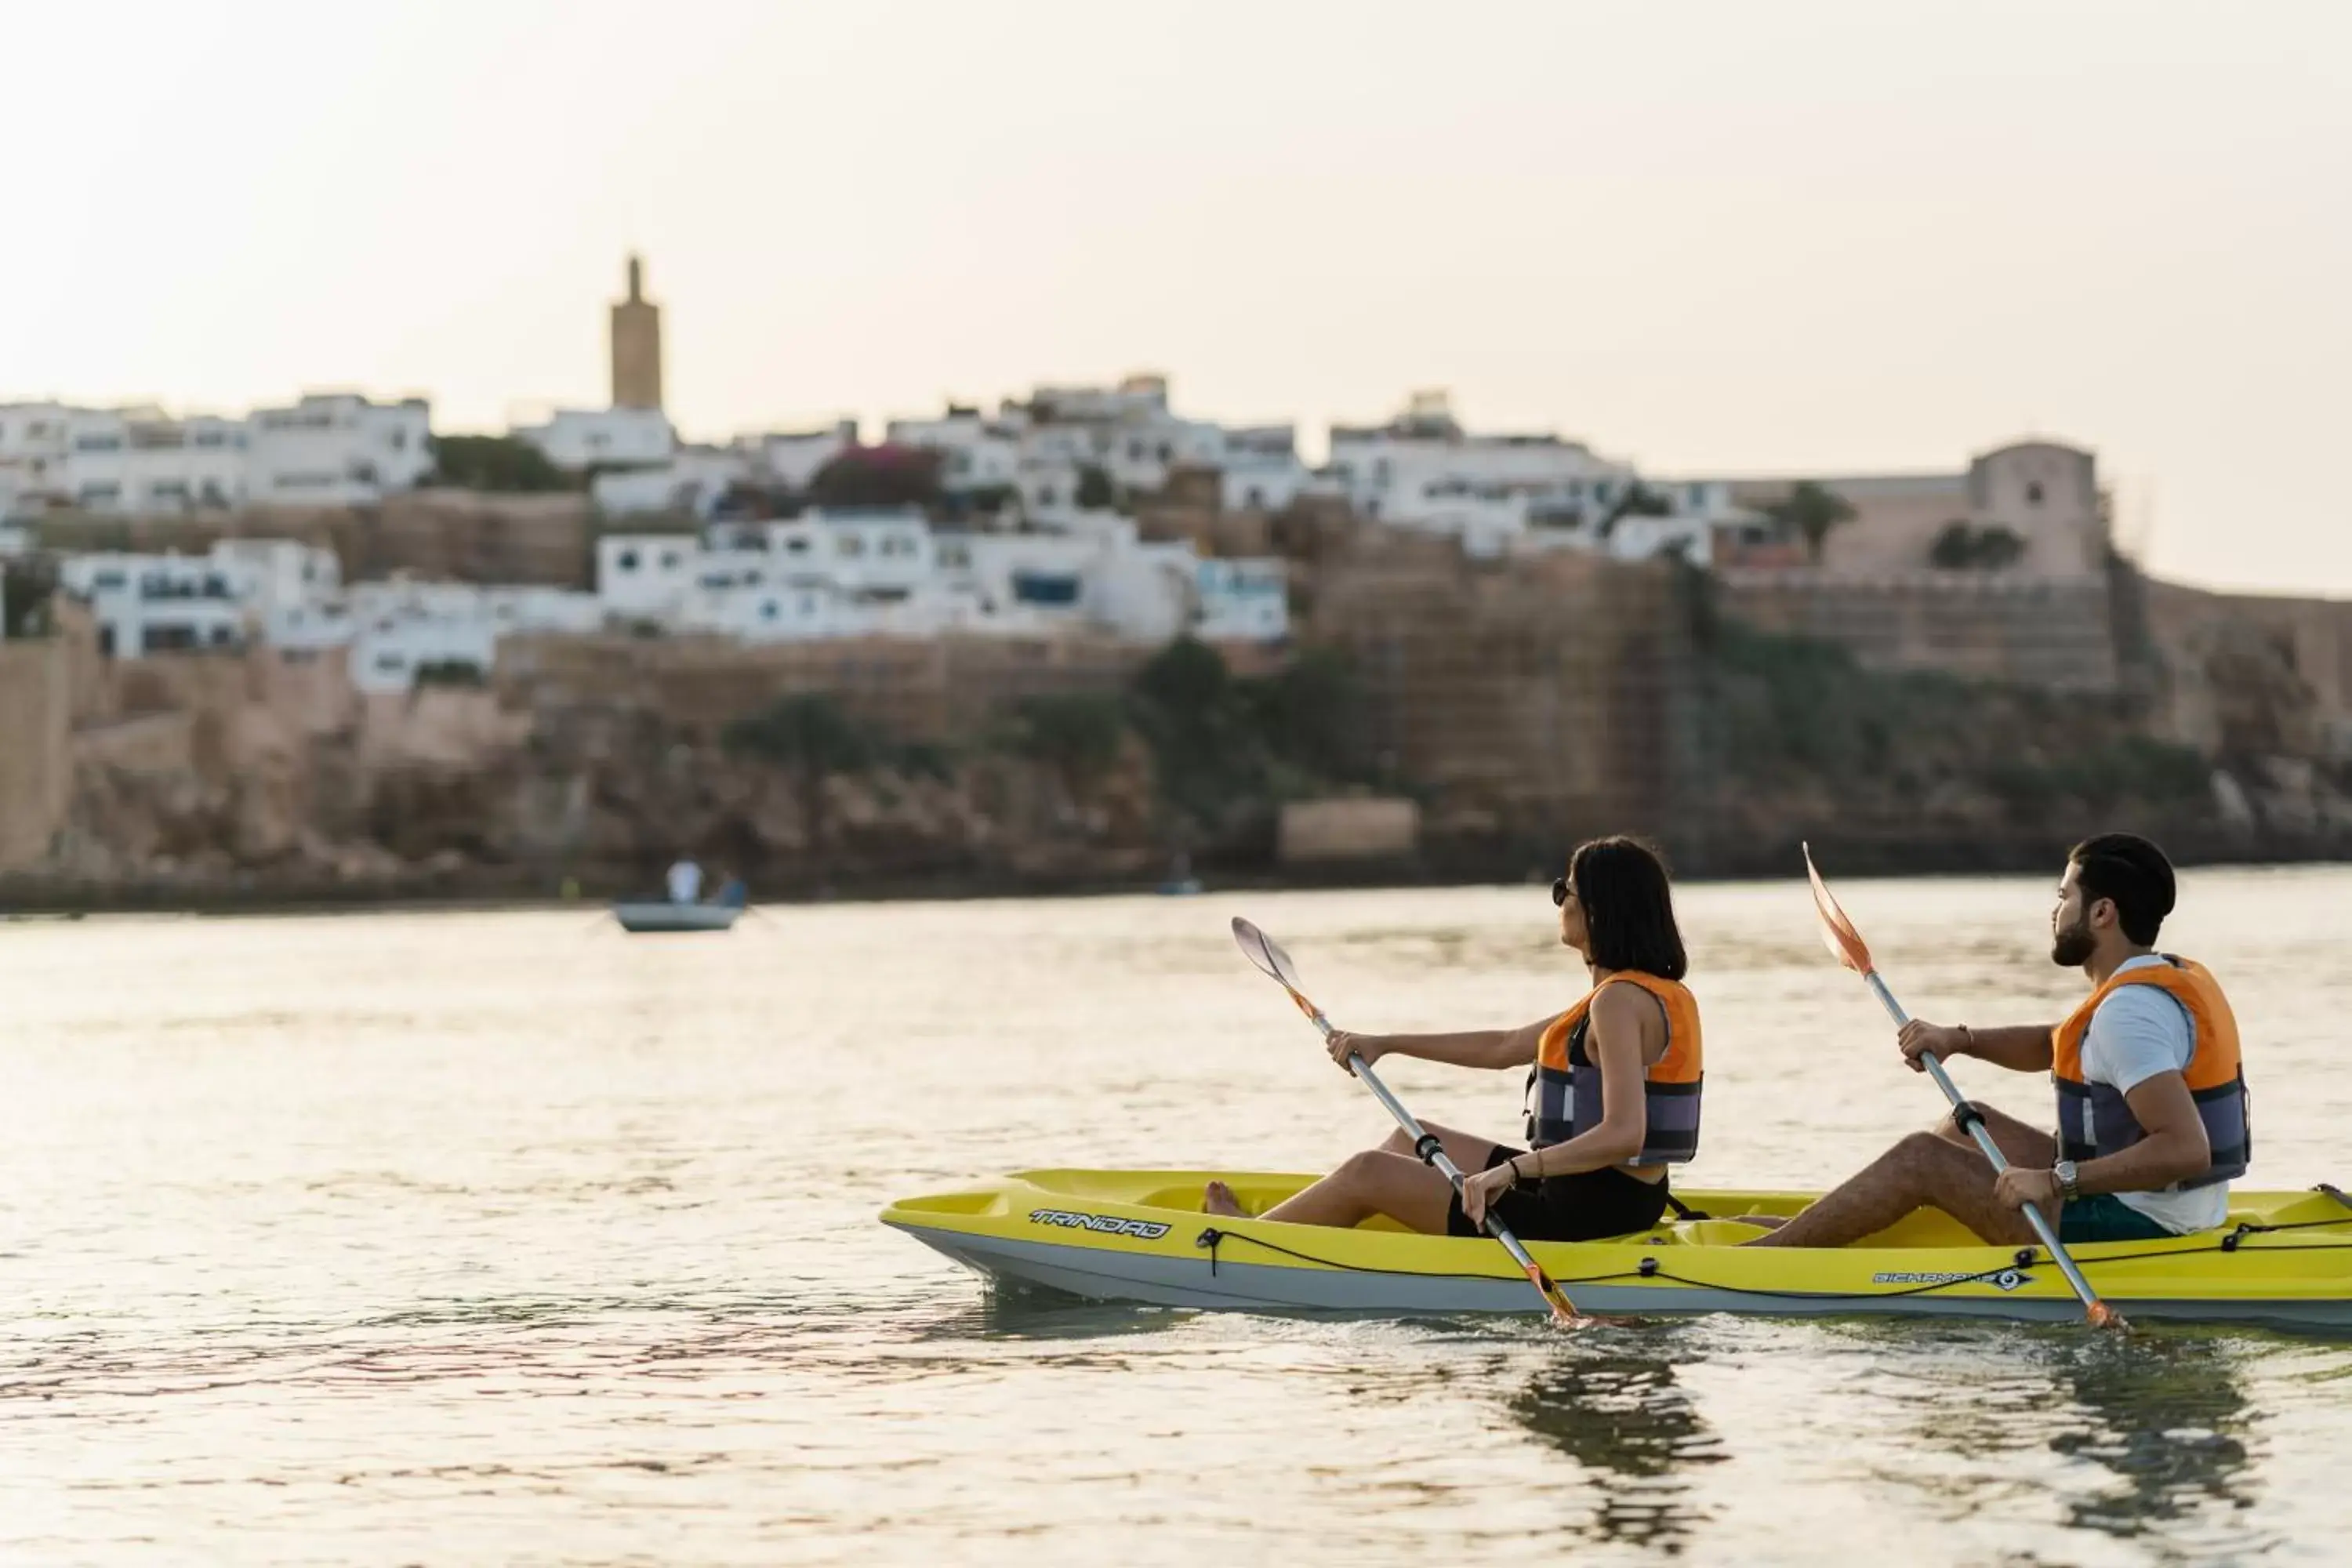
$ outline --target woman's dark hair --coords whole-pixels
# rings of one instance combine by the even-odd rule
[[[2141,946],[2154,945],[2163,920],[2174,908],[2176,894],[2175,874],[2164,852],[2149,839],[2132,834],[2115,833],[2097,837],[2077,845],[2070,853],[2085,904],[2103,898],[2115,902],[2119,925],[2127,940]]]
[[[1657,853],[1638,840],[1620,836],[1591,840],[1579,846],[1570,855],[1568,878],[1585,916],[1591,963],[1601,969],[1636,971],[1679,982],[1687,972],[1687,958],[1674,914],[1667,870]]]

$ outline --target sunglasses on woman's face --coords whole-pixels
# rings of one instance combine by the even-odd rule
[[[1551,900],[1556,908],[1563,906],[1571,892],[1566,879],[1556,879],[1551,887]]]

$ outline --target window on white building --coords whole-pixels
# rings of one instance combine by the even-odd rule
[[[616,569],[625,573],[633,573],[637,570],[640,563],[636,552],[630,550],[621,552],[617,556],[615,562]]]
[[[863,555],[865,546],[863,538],[854,533],[844,533],[837,539],[836,554],[845,558],[856,558]]]

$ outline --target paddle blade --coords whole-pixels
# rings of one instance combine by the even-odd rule
[[[1236,916],[1232,922],[1233,932],[1237,944],[1255,965],[1295,994],[1301,992],[1302,984],[1295,966],[1286,951],[1248,920]]]
[[[1865,977],[1873,972],[1872,959],[1864,939],[1834,899],[1811,859],[1809,844],[1801,847],[1811,892],[1826,947],[1843,965]]]
[[[1559,1289],[1538,1266],[1531,1263],[1526,1270],[1530,1280],[1541,1294],[1550,1310],[1552,1321],[1556,1323],[1574,1325],[1584,1321],[1582,1316]]]

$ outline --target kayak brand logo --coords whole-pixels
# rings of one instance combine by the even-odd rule
[[[1030,1212],[1028,1218],[1032,1223],[1083,1229],[1098,1234],[1133,1237],[1143,1239],[1157,1239],[1166,1235],[1171,1227],[1165,1223],[1045,1208]]]
[[[1953,1272],[1882,1272],[1873,1275],[1873,1283],[1883,1285],[1939,1285],[1982,1281],[1991,1283],[2003,1291],[2012,1291],[2032,1281],[2031,1274],[2016,1268],[2006,1268],[1991,1275]]]

